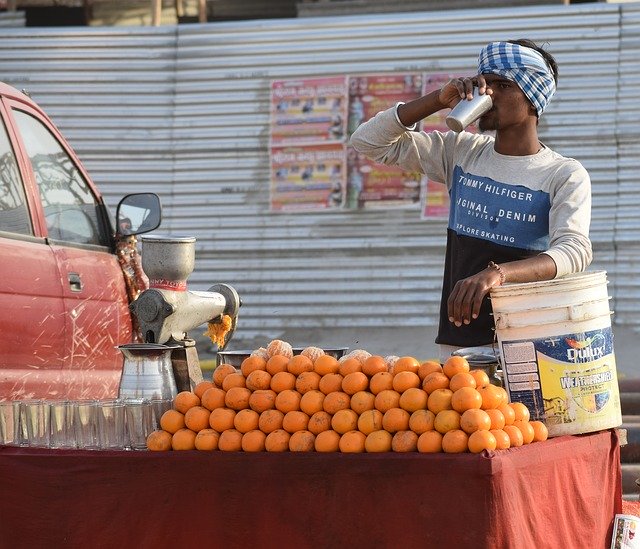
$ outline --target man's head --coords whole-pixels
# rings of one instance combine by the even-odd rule
[[[478,73],[486,75],[496,75],[516,83],[532,105],[538,118],[542,114],[555,92],[558,75],[558,69],[554,57],[531,41],[526,39],[501,42],[493,42],[484,47],[480,53],[478,61]]]

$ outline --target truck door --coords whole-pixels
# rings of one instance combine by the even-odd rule
[[[62,374],[69,398],[103,398],[116,396],[122,368],[123,359],[117,345],[131,341],[131,323],[128,307],[128,300],[122,272],[112,248],[110,228],[105,209],[74,154],[47,120],[26,108],[13,108],[13,115],[20,132],[38,190],[46,226],[47,238],[59,268],[66,318],[66,348],[68,352],[63,361]]]
[[[40,230],[38,211],[33,202],[38,199],[23,179],[26,166],[17,151],[16,133],[7,116],[6,104],[0,96],[0,310],[0,399],[18,399],[38,397],[58,397],[63,391],[61,374],[65,349],[65,311],[57,261]]]

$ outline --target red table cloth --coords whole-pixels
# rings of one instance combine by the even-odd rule
[[[0,447],[0,547],[5,548],[229,548],[390,548],[397,549],[514,548],[533,549],[608,548],[613,518],[622,509],[620,447],[615,429],[587,435],[561,437],[523,447],[482,454],[365,454],[177,452],[102,452]]]

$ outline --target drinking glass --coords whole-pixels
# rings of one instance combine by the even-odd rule
[[[73,403],[76,440],[78,448],[93,450],[99,449],[98,426],[98,401],[94,400],[78,400]]]
[[[126,423],[128,442],[129,447],[134,450],[142,450],[146,449],[146,440],[148,435],[154,430],[153,413],[151,401],[142,399],[124,399],[125,407]]]
[[[20,433],[19,410],[19,401],[0,401],[0,445],[19,446],[21,442]]]
[[[27,445],[31,447],[49,447],[50,441],[50,420],[49,403],[43,399],[29,399],[21,401],[21,420],[26,425]]]
[[[74,409],[73,404],[70,400],[50,401],[50,426],[51,430],[50,437],[50,448],[76,448],[76,439],[74,421]]]
[[[99,443],[101,449],[125,449],[125,406],[123,402],[119,400],[100,400],[97,407],[98,415]]]
[[[163,414],[168,410],[172,409],[173,399],[169,398],[159,398],[157,399],[152,399],[150,401],[153,414],[153,422],[154,430],[158,430],[161,429],[160,424],[160,420]]]

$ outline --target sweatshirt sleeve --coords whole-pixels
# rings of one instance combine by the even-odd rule
[[[588,173],[580,163],[571,159],[563,168],[558,175],[561,182],[556,188],[555,192],[551,197],[551,207],[549,221],[550,247],[544,253],[552,257],[557,267],[556,277],[583,271],[590,265],[592,258],[592,248],[589,236],[591,213],[591,185]]]
[[[432,180],[444,183],[448,181],[447,174],[452,159],[446,157],[445,134],[438,132],[432,132],[428,133],[412,131],[400,123],[396,114],[396,106],[379,113],[358,127],[350,139],[350,144],[356,151],[377,162],[388,165],[396,165],[407,171],[418,172],[426,175]]]

